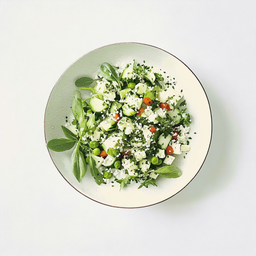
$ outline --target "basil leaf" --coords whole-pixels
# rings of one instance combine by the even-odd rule
[[[86,161],[85,161],[83,153],[79,150],[79,144],[81,143],[78,143],[75,150],[73,152],[71,157],[72,163],[72,167],[73,173],[77,180],[80,182],[85,174],[87,170],[87,168]]]
[[[95,80],[89,77],[82,77],[80,78],[75,81],[75,85],[78,87],[87,87],[91,85]]]
[[[61,126],[63,131],[65,135],[68,139],[77,140],[77,136],[67,128],[65,126]]]
[[[82,105],[82,101],[81,94],[78,90],[74,91],[72,101],[72,111],[75,118],[78,122],[80,127],[82,130],[87,128],[86,123],[84,111]]]
[[[58,152],[62,152],[70,149],[75,145],[76,141],[77,140],[62,138],[58,139],[53,139],[51,140],[47,143],[47,147],[52,150]]]
[[[174,166],[170,165],[172,166],[164,166],[154,171],[157,173],[162,176],[166,178],[177,178],[181,176],[182,174],[182,172],[178,167]]]
[[[93,160],[92,156],[89,156],[89,164],[91,173],[97,184],[99,185],[103,183],[105,183],[103,179],[103,175],[100,173],[96,167],[96,163],[94,159]]]
[[[116,81],[117,83],[121,82],[119,80],[119,78],[113,66],[106,62],[104,62],[100,67],[100,68],[102,72],[102,76],[106,79],[110,81]]]

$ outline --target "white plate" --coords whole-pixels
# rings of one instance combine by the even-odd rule
[[[103,185],[98,186],[92,178],[89,169],[81,183],[77,181],[72,172],[71,162],[70,158],[72,150],[61,153],[54,152],[49,149],[49,153],[56,167],[66,181],[78,191],[87,197],[100,203],[110,206],[126,208],[133,208],[149,206],[163,201],[173,196],[183,189],[196,175],[202,166],[209,150],[212,134],[212,119],[209,101],[202,85],[195,75],[183,62],[173,55],[159,48],[149,45],[137,43],[119,43],[102,47],[88,53],[82,57],[68,68],[56,83],[51,93],[46,107],[45,116],[45,138],[46,142],[54,138],[62,138],[64,137],[61,127],[65,122],[65,117],[72,115],[70,107],[73,92],[76,88],[74,83],[79,77],[86,76],[92,77],[98,72],[100,64],[104,62],[108,62],[113,65],[119,62],[131,63],[134,59],[141,64],[145,60],[147,65],[161,68],[171,75],[175,77],[177,82],[177,89],[183,89],[183,92],[192,121],[190,136],[192,137],[191,144],[191,151],[187,154],[185,160],[182,155],[176,159],[174,164],[179,166],[183,172],[182,176],[176,179],[170,179],[160,178],[157,187],[151,186],[138,189],[139,184],[133,184],[119,192],[119,186]]]

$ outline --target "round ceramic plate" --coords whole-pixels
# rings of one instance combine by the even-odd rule
[[[70,106],[72,98],[73,91],[77,89],[74,82],[80,77],[85,76],[94,77],[99,70],[99,66],[104,62],[108,62],[114,65],[122,62],[129,63],[135,60],[141,64],[145,59],[146,65],[160,68],[175,78],[177,82],[176,89],[182,90],[187,103],[187,107],[192,119],[190,134],[192,138],[190,145],[191,149],[184,159],[184,154],[176,158],[174,164],[180,167],[183,173],[181,177],[174,179],[158,178],[157,187],[153,186],[145,187],[138,189],[139,184],[132,184],[120,191],[118,185],[112,186],[103,184],[99,186],[95,182],[89,170],[79,184],[72,172],[71,157],[72,150],[59,153],[49,150],[50,157],[60,173],[69,184],[82,194],[91,199],[98,202],[109,206],[127,208],[135,208],[148,206],[165,201],[173,196],[183,189],[196,175],[202,166],[206,158],[210,145],[212,134],[212,119],[209,101],[201,83],[192,71],[180,60],[169,52],[153,46],[139,43],[119,43],[102,47],[88,53],[82,57],[68,68],[59,79],[51,92],[47,105],[45,113],[45,139],[47,143],[51,139],[64,137],[61,126],[65,124],[65,119],[67,115],[70,119],[72,115]]]

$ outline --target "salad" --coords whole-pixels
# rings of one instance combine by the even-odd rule
[[[102,63],[95,78],[87,77],[81,77],[74,82],[77,88],[73,94],[71,105],[73,120],[61,126],[66,138],[53,139],[47,142],[47,147],[51,150],[59,152],[73,149],[71,157],[73,174],[80,183],[87,171],[88,166],[93,177],[98,185],[110,183],[113,187],[115,183],[120,184],[120,190],[133,182],[139,183],[139,187],[157,186],[157,178],[161,176],[167,178],[177,178],[182,175],[182,171],[172,163],[178,155],[185,154],[190,150],[189,138],[191,119],[186,107],[186,102],[181,91],[176,91],[176,79],[169,76],[162,70],[155,71],[153,67],[146,66],[145,61],[140,64],[134,60],[131,64],[114,66],[106,62]],[[83,91],[91,91],[91,95],[86,98],[82,96]]]

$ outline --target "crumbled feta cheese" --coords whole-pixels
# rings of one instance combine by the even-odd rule
[[[164,118],[166,117],[166,112],[167,114],[166,110],[165,110],[161,108],[157,108],[155,111],[155,112],[159,117]]]
[[[189,152],[190,150],[190,146],[188,145],[181,145],[181,151],[184,152]]]
[[[163,158],[165,158],[165,150],[161,149],[158,149],[158,154],[157,152],[156,157]]]
[[[125,102],[130,106],[132,106],[136,108],[137,109],[139,109],[141,106],[143,99],[135,96],[136,95],[129,95],[125,98],[124,102]]]
[[[173,142],[171,145],[174,151],[173,153],[176,154],[181,154],[181,144]]]
[[[120,169],[115,169],[115,171],[113,171],[113,175],[118,179],[124,179],[126,176],[125,170],[124,169],[118,170]]]
[[[145,158],[146,158],[146,154],[145,151],[136,151],[134,154],[134,155],[136,159],[136,161],[139,161]]]
[[[106,83],[103,81],[99,81],[98,79],[97,83],[94,88],[98,93],[102,93],[105,92],[106,88]]]
[[[164,164],[171,165],[172,163],[175,159],[175,157],[170,155],[167,155],[163,162]]]
[[[148,160],[144,159],[140,161],[139,166],[142,172],[146,172],[150,167],[150,164]]]
[[[151,172],[149,176],[154,179],[156,179],[157,178],[159,174],[155,173],[156,172]]]

